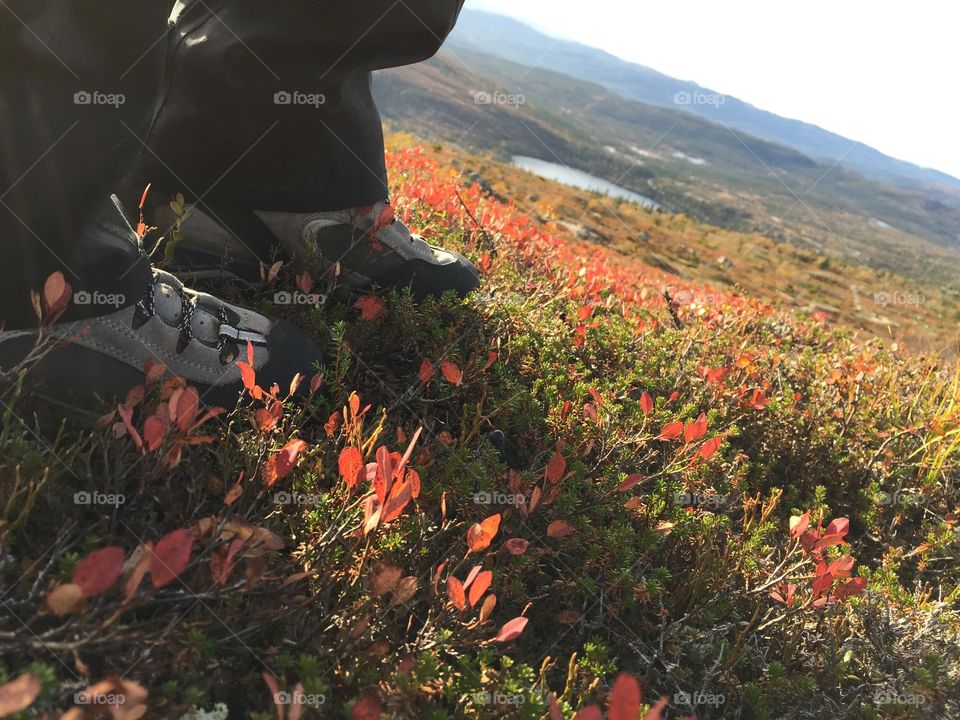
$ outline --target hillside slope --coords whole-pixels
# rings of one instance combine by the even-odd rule
[[[316,335],[325,352],[304,403],[287,400],[287,388],[259,388],[253,376],[236,408],[192,426],[198,409],[187,389],[150,368],[144,382],[88,432],[38,429],[13,377],[0,418],[0,711],[18,720],[43,716],[85,720],[104,708],[115,717],[190,718],[223,702],[215,717],[476,720],[599,717],[637,718],[662,694],[649,719],[676,718],[923,720],[960,714],[960,569],[956,564],[960,458],[960,378],[949,365],[853,339],[848,332],[737,293],[676,278],[637,259],[541,226],[408,139],[400,138],[388,159],[397,214],[436,243],[466,251],[484,272],[482,288],[464,301],[449,297],[416,306],[407,293],[372,295],[310,307],[271,305],[276,287],[294,288],[291,274],[255,290],[220,289],[271,312],[282,312]],[[90,493],[115,498],[109,505],[84,500]]]

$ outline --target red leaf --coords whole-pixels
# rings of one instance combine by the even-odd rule
[[[484,366],[483,371],[487,370],[495,363],[498,358],[498,353],[493,351],[489,351],[487,360]]]
[[[647,417],[654,409],[654,403],[652,398],[648,392],[644,391],[641,396],[640,403],[643,414]]]
[[[379,720],[383,713],[382,707],[377,697],[371,694],[365,694],[355,703],[351,711],[350,720]]]
[[[494,639],[495,642],[509,642],[520,636],[524,631],[529,619],[522,617],[516,617],[503,625]]]
[[[236,556],[247,540],[240,538],[236,538],[230,543],[228,547],[221,547],[211,556],[210,565],[211,577],[217,585],[224,584],[227,580],[236,564]]]
[[[635,678],[626,673],[621,673],[615,681],[609,695],[608,706],[608,720],[637,720],[642,702],[640,688]]]
[[[716,436],[705,441],[699,450],[696,456],[705,460],[710,458],[718,451],[722,444],[722,437]]]
[[[93,551],[85,557],[77,566],[74,572],[72,582],[82,589],[84,597],[91,598],[107,592],[117,580],[122,572],[125,555],[123,548],[112,546]]]
[[[674,440],[680,437],[684,431],[684,423],[678,421],[664,425],[658,439],[664,441]]]
[[[388,523],[400,516],[403,510],[413,497],[412,493],[413,487],[411,482],[406,480],[393,485],[390,494],[384,505],[381,521],[383,524]]]
[[[152,552],[151,567],[151,580],[154,587],[159,588],[168,584],[179,576],[186,568],[189,562],[194,540],[193,532],[188,529],[181,529],[170,533],[158,540]]]
[[[440,366],[441,372],[446,380],[450,383],[456,386],[462,385],[463,373],[455,363],[445,360],[440,362]]]
[[[421,363],[418,374],[421,381],[424,385],[428,385],[432,379],[435,373],[433,365],[429,359],[424,358]]]
[[[790,537],[797,538],[801,536],[807,529],[809,525],[811,512],[807,511],[800,516],[792,516],[789,521]]]
[[[455,577],[452,574],[447,581],[447,593],[449,598],[456,608],[461,611],[466,609],[466,599],[463,584]]]
[[[264,408],[257,409],[254,414],[258,426],[261,431],[265,433],[274,429],[283,415],[283,404],[278,400],[273,400]]]
[[[47,278],[44,284],[43,293],[44,302],[49,318],[55,316],[63,310],[69,303],[72,291],[71,286],[66,281],[62,272],[56,271]]]
[[[144,423],[143,439],[149,451],[155,451],[162,443],[166,430],[162,421],[156,415],[151,415]]]
[[[200,403],[198,391],[194,387],[188,386],[180,395],[176,408],[176,424],[181,433],[188,433],[193,426],[200,408]]]
[[[468,530],[467,537],[467,541],[469,552],[478,552],[489,547],[493,539],[496,535],[498,531],[501,519],[501,515],[499,513],[485,519],[480,523],[476,523]]]
[[[16,714],[30,706],[39,695],[42,689],[42,681],[34,674],[23,674],[15,679],[0,686],[0,717],[6,717]]]
[[[510,538],[504,545],[510,554],[515,555],[521,555],[526,552],[530,544],[528,540],[521,538]]]
[[[836,598],[841,601],[853,596],[858,595],[864,592],[866,588],[866,583],[865,579],[861,577],[851,579],[847,582],[840,585],[835,589],[834,593]]]
[[[548,525],[547,530],[548,537],[556,539],[567,537],[575,533],[576,529],[570,524],[562,520],[555,520]]]
[[[360,310],[362,320],[374,320],[381,316],[385,309],[385,305],[381,299],[374,296],[367,296],[359,297],[352,307]]]
[[[241,360],[236,363],[240,370],[242,382],[245,388],[253,398],[258,400],[262,398],[263,392],[256,383],[256,373],[252,365]]]
[[[477,575],[469,590],[468,600],[471,607],[474,607],[484,594],[491,584],[493,579],[493,573],[490,571],[483,571]]]
[[[617,490],[619,492],[626,492],[644,479],[644,476],[637,474],[630,474],[623,482],[618,485]]]
[[[849,555],[844,555],[831,563],[828,567],[828,571],[834,578],[841,579],[849,578],[851,574],[855,562],[853,557]]]
[[[686,424],[684,431],[684,440],[687,445],[698,440],[706,434],[707,430],[707,419],[705,413],[702,413],[695,422]]]
[[[464,590],[467,590],[482,570],[483,566],[478,564],[474,566],[468,574],[466,578],[463,583]]]
[[[560,481],[566,471],[567,463],[565,458],[559,452],[555,452],[548,463],[545,470],[545,478],[549,483],[554,484]]]
[[[297,464],[299,454],[307,448],[307,443],[299,439],[293,439],[288,442],[282,447],[278,453],[271,458],[274,462],[277,480],[282,479],[288,476]]]
[[[361,472],[364,468],[363,458],[360,452],[357,448],[350,446],[346,446],[341,452],[339,456],[338,465],[339,472],[341,476],[345,480],[348,490],[352,490],[356,485],[360,478]]]
[[[837,535],[841,537],[845,536],[849,530],[849,520],[846,518],[837,518],[830,522],[824,532],[824,535]]]
[[[644,716],[644,720],[664,720],[664,712],[670,700],[669,696],[662,696],[658,701],[651,706],[649,710]]]

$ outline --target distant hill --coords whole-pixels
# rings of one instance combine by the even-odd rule
[[[869,177],[915,188],[933,184],[960,190],[960,180],[947,174],[890,157],[862,143],[851,140],[808,123],[782,117],[730,96],[723,96],[722,104],[713,100],[720,94],[694,83],[676,79],[644,66],[623,60],[601,50],[578,43],[548,36],[519,21],[493,13],[465,10],[449,42],[451,47],[492,54],[522,65],[556,71],[578,79],[596,83],[624,97],[661,107],[683,110],[789,147],[818,158],[836,161]],[[960,205],[960,197],[951,193],[951,197]]]
[[[854,171],[740,131],[734,131],[690,113],[629,100],[598,85],[461,48],[444,50],[432,61],[375,74],[375,94],[384,116],[395,128],[493,154],[506,161],[513,155],[528,155],[582,170],[651,198],[668,209],[714,225],[745,232],[756,231],[774,239],[841,254],[877,268],[887,268],[904,275],[949,274],[956,261],[934,263],[927,240],[949,249],[960,239],[960,209],[931,192],[911,190],[867,178]],[[499,102],[479,102],[475,93],[500,93]],[[522,97],[523,103],[510,105],[510,92]]]

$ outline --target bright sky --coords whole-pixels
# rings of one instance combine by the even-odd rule
[[[888,155],[960,176],[960,4],[952,0],[810,0],[790,4],[768,0],[588,0],[466,0],[467,8],[489,10],[516,17],[551,35],[572,39],[681,79],[689,80],[786,117],[803,120],[877,148]]]

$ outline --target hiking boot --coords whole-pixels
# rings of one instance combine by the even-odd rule
[[[179,375],[198,390],[202,403],[233,408],[243,388],[237,359],[246,361],[248,342],[253,346],[253,364],[259,385],[268,389],[274,382],[286,389],[297,372],[310,375],[313,364],[320,359],[320,350],[306,334],[288,321],[273,319],[188,289],[172,274],[154,269],[152,278],[137,303],[108,314],[54,325],[43,329],[43,337],[57,341],[28,371],[25,385],[29,392],[56,404],[90,412],[97,407],[96,397],[110,404],[115,398],[122,400],[132,387],[143,382],[145,363],[150,360],[164,364],[169,375]],[[0,367],[4,373],[18,366],[37,344],[38,330],[0,331]]]
[[[146,215],[147,224],[158,228],[161,234],[168,234],[176,225],[183,238],[176,243],[171,267],[179,276],[200,279],[239,279],[252,284],[261,281],[260,263],[270,264],[274,248],[279,247],[286,258],[294,260],[299,269],[307,269],[318,286],[332,281],[353,291],[364,291],[376,286],[385,289],[410,287],[415,298],[421,300],[428,296],[439,296],[451,289],[461,298],[479,286],[479,272],[464,255],[432,246],[395,218],[389,203],[383,202],[357,209],[310,213],[266,212],[203,204],[182,208],[158,195],[151,203]]]

